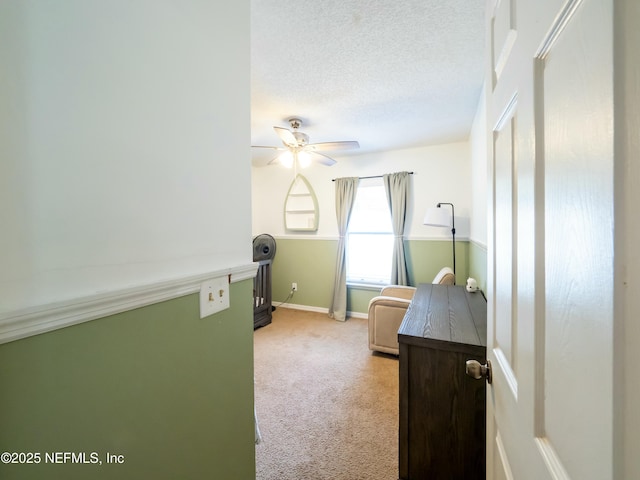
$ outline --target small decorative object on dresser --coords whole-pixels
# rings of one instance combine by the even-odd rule
[[[469,277],[467,280],[466,286],[466,290],[469,292],[474,292],[479,290],[476,279]]]

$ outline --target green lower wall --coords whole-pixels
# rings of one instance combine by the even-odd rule
[[[287,303],[329,309],[333,288],[338,240],[294,239],[278,238],[277,249],[273,265],[273,303],[277,305],[285,300],[291,291],[291,282],[297,282],[298,290]],[[408,265],[410,284],[429,283],[443,266],[452,266],[452,245],[451,241],[405,240],[405,247]],[[373,290],[349,287],[347,310],[353,312],[366,313],[370,299],[377,295],[378,291]],[[465,283],[469,270],[469,241],[456,241],[456,271],[458,283]]]
[[[298,290],[288,303],[317,307],[328,308],[332,294],[337,250],[337,240],[317,240],[277,239],[276,255],[273,263],[272,278],[272,301],[274,305],[284,301],[290,293],[292,282],[297,282]]]
[[[40,452],[42,463],[26,465],[0,465],[0,476],[3,480],[108,479],[255,479],[255,457],[253,411],[253,358],[252,279],[230,285],[231,308],[200,320],[198,293],[51,332],[0,345],[0,452]],[[45,464],[44,452],[74,452],[97,453],[103,465],[69,463]],[[123,455],[124,464],[105,464],[106,452]]]
[[[469,269],[469,276],[476,279],[479,287],[482,291],[486,292],[487,278],[487,248],[471,241],[469,249],[470,264]]]

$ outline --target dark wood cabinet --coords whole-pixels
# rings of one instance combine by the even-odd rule
[[[466,376],[466,361],[473,359],[486,364],[486,301],[481,291],[470,293],[463,286],[420,284],[398,331],[400,380],[399,471],[401,480],[431,479],[436,480],[485,479],[485,430],[486,382]]]

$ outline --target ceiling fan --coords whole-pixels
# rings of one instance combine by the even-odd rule
[[[302,167],[306,167],[314,160],[329,167],[337,162],[335,160],[321,152],[354,149],[360,148],[358,141],[346,141],[315,143],[309,143],[309,139],[308,135],[298,130],[303,122],[298,118],[293,117],[288,119],[292,130],[275,126],[273,127],[276,133],[283,143],[284,147],[265,146],[251,146],[254,148],[266,148],[278,150],[283,152],[268,163],[271,164],[279,162],[290,169],[294,164],[298,164]]]

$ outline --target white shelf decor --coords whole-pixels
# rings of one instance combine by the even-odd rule
[[[285,229],[292,231],[317,231],[318,227],[318,204],[316,196],[308,180],[303,176],[298,174],[293,181],[286,196],[284,213]]]

